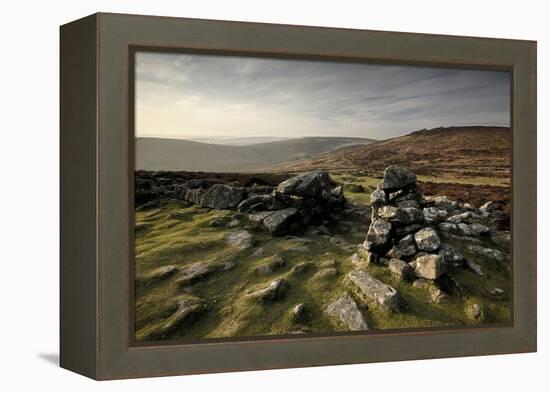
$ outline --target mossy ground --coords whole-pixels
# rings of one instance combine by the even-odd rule
[[[328,236],[297,234],[300,238],[275,237],[253,228],[245,217],[241,217],[239,227],[233,229],[209,226],[212,219],[225,216],[234,217],[235,211],[217,211],[189,205],[183,202],[170,202],[153,209],[136,212],[136,276],[143,279],[160,267],[172,265],[182,270],[200,261],[217,267],[214,274],[188,287],[182,288],[176,284],[177,274],[159,281],[136,280],[135,307],[136,340],[144,340],[175,312],[177,300],[186,297],[203,299],[208,306],[205,312],[180,326],[165,339],[188,339],[234,337],[297,333],[321,333],[345,331],[346,327],[327,317],[323,310],[346,291],[344,276],[353,268],[350,258],[354,250],[345,250],[330,242]],[[407,304],[403,312],[393,313],[358,303],[370,329],[427,327],[479,323],[470,319],[465,311],[465,305],[472,303],[482,304],[486,323],[510,322],[510,298],[505,295],[497,299],[488,293],[495,287],[502,288],[508,296],[511,292],[511,280],[507,265],[477,258],[486,276],[480,277],[466,269],[454,269],[451,273],[463,288],[463,293],[453,295],[447,300],[439,304],[432,302],[428,289],[414,288],[410,282],[400,280],[383,267],[370,265],[366,269],[374,276],[395,287]],[[251,291],[265,287],[276,278],[284,278],[288,290],[282,300],[262,301],[245,295]],[[358,216],[344,219],[355,221],[359,230],[351,231],[345,227],[335,225],[329,228],[333,235],[340,235],[353,245],[363,242],[368,223],[364,217]],[[254,247],[241,251],[227,245],[223,237],[228,231],[243,228],[254,234],[256,241]],[[365,193],[345,193],[348,200],[355,204],[368,204],[369,194],[380,179],[362,177],[354,180],[365,187]],[[268,274],[259,274],[256,269],[276,254],[282,256],[287,264]],[[317,280],[312,277],[321,269],[323,262],[335,260],[338,275]],[[291,317],[291,308],[302,302],[307,310],[307,318],[298,322]],[[300,273],[292,273],[292,267],[304,262],[311,262],[309,268]],[[450,241],[467,257],[471,257],[465,244]],[[344,176],[334,176],[335,180],[345,182]]]

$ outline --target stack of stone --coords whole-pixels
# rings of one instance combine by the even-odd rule
[[[438,221],[433,215],[431,211],[417,186],[417,179],[415,175],[404,168],[395,165],[389,167],[385,170],[383,180],[371,195],[372,216],[370,225],[365,242],[359,246],[359,252],[355,257],[356,263],[373,263],[387,266],[393,273],[405,278],[412,279],[417,278],[435,280],[445,273],[447,269],[445,254],[454,252],[442,248],[441,242],[437,232],[431,225],[435,225]]]

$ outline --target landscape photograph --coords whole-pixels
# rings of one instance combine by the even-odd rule
[[[509,71],[427,67],[423,66],[140,51],[135,53],[134,108],[134,281],[133,333],[135,342],[203,340],[288,335],[316,335],[403,329],[463,328],[511,324],[513,304],[510,221],[511,213],[511,182],[510,75]]]

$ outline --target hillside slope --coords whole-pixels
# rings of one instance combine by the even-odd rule
[[[345,146],[371,143],[372,139],[349,137],[306,137],[300,138],[241,146],[204,143],[185,140],[153,138],[136,138],[136,170],[152,170],[225,172],[254,171],[267,166],[317,156],[325,153],[332,152]]]
[[[340,170],[362,170],[377,176],[387,167],[392,164],[402,165],[419,175],[454,179],[484,177],[499,178],[506,182],[510,175],[511,139],[510,129],[506,127],[489,127],[476,126],[472,127],[450,127],[416,131],[403,136],[360,146],[354,146],[314,158],[275,165],[263,169],[278,172],[298,172],[315,169]]]

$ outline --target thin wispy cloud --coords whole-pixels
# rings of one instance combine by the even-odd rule
[[[510,77],[509,72],[329,62],[236,57],[230,56],[196,55],[141,52],[136,55],[136,135],[141,136],[185,137],[198,135],[211,136],[268,136],[289,137],[312,136],[359,136],[384,139],[422,128],[457,125],[509,125],[509,89]]]

